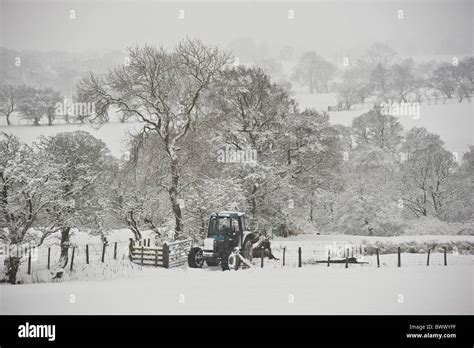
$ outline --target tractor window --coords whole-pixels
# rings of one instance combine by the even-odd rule
[[[239,220],[241,223],[242,224],[241,229],[243,231],[247,231],[247,220],[246,222],[247,218],[244,216],[242,216]]]
[[[231,219],[227,217],[218,217],[220,218],[215,218],[211,219],[209,227],[209,231],[208,236],[223,235],[228,234],[231,230]]]
[[[235,232],[239,232],[240,230],[239,223],[237,219],[232,219],[232,230],[235,234]]]

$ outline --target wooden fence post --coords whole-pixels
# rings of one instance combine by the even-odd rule
[[[283,266],[285,266],[285,259],[286,247],[284,247],[283,250]]]
[[[398,267],[401,267],[401,249],[402,248],[398,247]]]
[[[155,267],[159,266],[158,265],[158,248],[156,248],[155,251]]]
[[[165,268],[169,268],[169,247],[165,242],[163,245],[163,265]]]
[[[347,249],[347,253],[345,263],[345,268],[348,268],[348,263],[349,249]]]
[[[428,249],[427,262],[427,266],[429,266],[430,256],[430,249]]]
[[[71,262],[70,267],[70,271],[74,270],[73,269],[74,258],[75,252],[75,247],[74,245],[72,252]]]
[[[377,265],[378,269],[380,267],[380,263],[379,252],[379,248],[376,248]]]
[[[89,264],[89,248],[87,243],[86,246],[86,264]]]
[[[328,250],[328,258],[327,267],[331,266],[330,265],[330,250]]]
[[[447,266],[447,249],[446,247],[442,247],[444,248],[444,265]]]
[[[102,252],[101,262],[104,263],[105,253],[106,245],[107,244],[103,243],[103,247]]]
[[[32,274],[31,273],[31,250],[29,250],[28,257],[28,275]]]
[[[48,249],[48,253],[47,266],[48,271],[50,268],[50,252],[51,250],[49,246]]]
[[[298,267],[302,267],[302,249],[300,246],[298,249]]]
[[[114,245],[114,260],[118,259],[117,258],[117,242],[115,242]]]
[[[144,246],[142,246],[141,249],[141,264],[143,267],[144,261]]]
[[[133,261],[134,247],[135,243],[133,239],[130,239],[129,248],[129,257],[130,261],[134,262]]]

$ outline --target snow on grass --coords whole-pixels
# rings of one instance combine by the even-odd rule
[[[126,279],[82,282],[75,281],[51,284],[18,285],[14,286],[0,285],[0,312],[4,314],[469,314],[473,315],[472,300],[472,266],[392,268],[357,267],[344,268],[328,267],[324,266],[293,268],[279,268],[270,267],[224,272],[216,268],[194,269],[180,268],[172,269],[148,268]]]
[[[49,126],[44,125],[39,127],[22,125],[14,126],[6,126],[0,127],[0,131],[15,135],[22,141],[30,145],[40,136],[51,136],[63,132],[72,132],[78,130],[82,130],[88,132],[95,137],[102,140],[107,146],[113,155],[118,158],[121,158],[126,148],[129,133],[136,134],[139,130],[143,128],[142,124],[135,122],[131,123],[110,123],[102,125],[102,126],[86,124],[82,125],[76,124],[65,124]]]
[[[72,272],[66,269],[64,277],[60,282],[51,283],[50,275],[46,269],[29,276],[22,272],[21,281],[38,283],[16,285],[0,284],[0,312],[4,314],[473,314],[472,303],[472,255],[448,255],[448,266],[443,266],[444,256],[439,253],[432,253],[430,260],[430,267],[426,267],[426,255],[402,253],[402,267],[397,268],[397,254],[381,255],[381,267],[377,269],[375,256],[364,256],[365,265],[350,264],[347,270],[343,264],[317,264],[313,262],[324,256],[324,246],[333,243],[359,243],[366,239],[407,241],[412,239],[425,240],[472,240],[473,236],[423,236],[381,237],[318,235],[301,235],[288,238],[276,238],[272,243],[272,251],[280,260],[264,260],[264,268],[260,268],[260,260],[253,260],[254,268],[223,272],[219,267],[192,269],[185,266],[169,269],[139,266],[129,261],[124,250],[115,261],[108,251],[104,265],[96,255],[89,265],[84,265],[84,252],[75,255],[77,264]],[[109,236],[111,240],[125,240],[129,237],[126,230],[117,230]],[[91,243],[85,234],[78,233],[73,236],[78,241]],[[298,268],[298,249],[302,247],[303,267]],[[282,265],[282,247],[286,247],[286,266]],[[400,294],[404,301],[399,304]]]

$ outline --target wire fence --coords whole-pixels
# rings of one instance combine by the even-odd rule
[[[374,254],[368,255],[360,245],[345,245],[345,247],[339,250],[322,246],[316,247],[305,248],[304,243],[301,247],[289,246],[282,244],[272,247],[273,255],[278,258],[282,266],[295,267],[302,267],[306,265],[325,265],[346,267],[346,260],[349,265],[354,264],[358,266],[385,267],[431,266],[471,265],[474,264],[474,255],[470,254],[462,254],[458,252],[448,252],[447,249],[437,248],[425,253],[412,253],[399,248],[399,253],[387,253],[375,252]]]
[[[61,277],[66,273],[68,279],[78,279],[82,277],[88,277],[93,278],[97,276],[107,277],[128,270],[141,268],[133,264],[129,261],[129,241],[113,242],[109,244],[99,243],[93,243],[81,245],[73,245],[69,247],[67,251],[68,256],[66,265],[61,258],[61,247],[56,244],[45,246],[29,248],[20,252],[16,249],[12,254],[19,257],[19,264],[17,278],[30,282],[38,282],[52,280],[56,277]],[[5,262],[11,251],[5,246],[0,254],[0,272],[3,276],[6,270]]]
[[[143,265],[138,264],[130,261],[130,245],[128,241],[107,243],[93,243],[81,245],[73,245],[68,248],[68,260],[65,266],[60,262],[61,248],[58,244],[21,250],[19,257],[20,261],[17,278],[22,282],[45,282],[54,281],[59,272],[65,273],[64,279],[70,280],[75,279],[109,278],[142,269]],[[304,245],[300,246],[280,244],[276,243],[272,250],[275,260],[253,259],[252,263],[254,267],[288,267],[292,268],[313,266],[348,267],[382,267],[440,266],[469,265],[474,264],[474,254],[462,254],[454,251],[448,252],[446,248],[437,248],[424,253],[409,253],[399,247],[397,253],[380,253],[377,248],[375,253],[368,256],[360,245],[346,245],[341,249],[335,250],[326,246]],[[10,252],[6,248],[0,248],[0,272],[4,276],[6,255]]]

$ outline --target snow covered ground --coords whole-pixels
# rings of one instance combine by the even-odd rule
[[[21,285],[0,285],[0,313],[5,314],[469,314],[473,314],[473,291],[472,265],[441,267],[381,268],[352,266],[347,269],[322,265],[300,268],[281,268],[269,267],[223,272],[216,268],[194,269],[180,268],[172,269],[148,268],[128,278],[100,281],[54,283]]]
[[[100,263],[98,256],[91,257],[91,265],[83,263],[83,253],[76,254],[77,266],[72,274],[67,273],[63,282],[13,285],[0,284],[0,313],[5,314],[253,314],[473,314],[473,255],[458,255],[448,254],[448,267],[443,266],[443,255],[437,252],[431,255],[430,267],[426,267],[426,255],[402,253],[402,268],[396,267],[397,255],[381,255],[381,268],[376,267],[375,256],[365,256],[366,265],[349,265],[348,270],[342,265],[310,264],[325,257],[325,246],[335,243],[356,245],[367,239],[371,242],[382,240],[396,243],[410,240],[465,241],[473,241],[473,236],[424,236],[378,237],[322,235],[314,234],[275,239],[272,243],[273,252],[280,260],[265,260],[264,269],[260,268],[259,260],[254,260],[255,268],[235,271],[222,272],[219,267],[199,269],[191,269],[186,266],[170,269],[143,267],[131,263],[120,248],[118,261],[111,261],[108,253],[105,264]],[[95,243],[95,238],[83,233],[75,233],[72,243]],[[110,236],[109,241],[127,241],[130,231],[118,230]],[[297,268],[297,247],[302,247],[303,268]],[[282,266],[282,248],[286,246],[286,266]],[[48,270],[38,271],[38,277],[44,275],[48,278]]]

